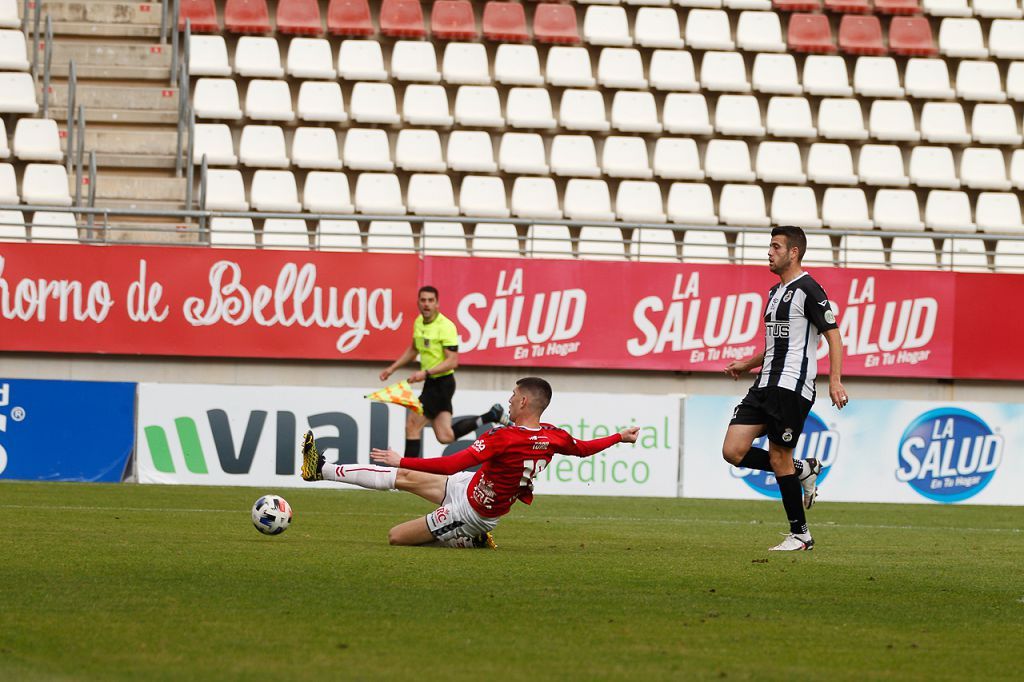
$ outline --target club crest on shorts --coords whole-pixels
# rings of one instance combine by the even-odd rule
[[[781,437],[784,442],[788,443],[792,441],[793,437],[793,430],[790,428],[786,428]]]

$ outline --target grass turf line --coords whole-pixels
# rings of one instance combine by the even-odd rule
[[[519,506],[497,527],[498,552],[388,547],[385,538],[389,526],[429,511],[430,505],[408,494],[311,490],[278,490],[296,509],[292,527],[280,537],[262,537],[251,526],[248,509],[263,489],[4,482],[0,487],[3,559],[0,565],[0,680],[249,679],[255,676],[289,679],[501,678],[568,679],[771,679],[908,680],[1017,679],[1024,618],[1024,584],[1019,565],[1024,552],[1024,510],[1018,508],[837,504],[822,500],[808,515],[818,546],[811,553],[768,554],[786,526],[779,503],[539,496],[532,507]]]

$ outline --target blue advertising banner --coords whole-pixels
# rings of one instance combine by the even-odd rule
[[[864,502],[957,503],[1024,506],[1024,458],[1018,445],[1024,440],[1024,404],[917,401],[854,400],[840,413],[820,393],[793,454],[798,458],[817,457],[825,467],[819,480],[821,500]],[[777,482],[771,473],[731,467],[721,457],[722,439],[742,392],[732,396],[689,396],[684,403],[683,497],[767,499],[779,497]],[[766,447],[765,438],[754,446]]]
[[[136,383],[0,379],[0,479],[63,481],[120,482],[133,447],[134,435]]]

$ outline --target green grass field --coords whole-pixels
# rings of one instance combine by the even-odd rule
[[[262,490],[246,489],[6,482],[0,485],[0,680],[461,679],[738,679],[919,680],[1019,679],[1024,648],[1024,508],[1002,508],[840,504],[823,501],[809,515],[818,547],[810,553],[771,555],[765,549],[779,540],[783,517],[778,503],[539,496],[532,508],[518,505],[496,530],[499,551],[388,547],[385,538],[389,526],[430,510],[430,505],[406,493],[283,490],[296,512],[292,527],[280,537],[262,537],[250,526],[249,507]]]

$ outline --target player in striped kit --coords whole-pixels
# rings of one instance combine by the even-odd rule
[[[735,379],[757,367],[761,368],[753,385],[735,410],[723,443],[723,457],[734,466],[774,472],[791,529],[784,541],[770,550],[779,551],[812,550],[814,541],[807,528],[805,510],[812,506],[817,495],[817,479],[822,464],[814,459],[794,460],[793,453],[815,399],[816,357],[819,335],[824,335],[829,347],[829,394],[833,405],[841,410],[850,400],[841,382],[842,341],[835,317],[824,290],[800,265],[806,249],[806,236],[800,227],[782,226],[773,229],[769,250],[769,269],[781,279],[770,291],[764,317],[766,331],[764,351],[755,357],[731,362],[724,371]],[[766,434],[769,450],[752,447],[754,440]]]
[[[492,530],[518,499],[527,505],[532,502],[534,477],[544,470],[556,453],[584,457],[594,455],[620,442],[636,443],[639,427],[629,427],[609,436],[588,441],[575,440],[566,430],[539,421],[551,399],[553,390],[547,380],[529,376],[517,381],[509,402],[509,415],[514,424],[493,429],[464,450],[451,456],[429,459],[401,457],[395,451],[374,449],[370,457],[381,465],[328,465],[318,452],[311,432],[306,433],[303,443],[302,477],[306,480],[331,480],[379,490],[397,489],[411,492],[438,506],[432,513],[392,527],[388,537],[391,545],[419,545],[438,544],[449,547],[493,547]],[[464,470],[479,465],[477,472]]]

